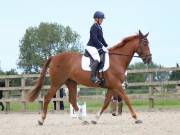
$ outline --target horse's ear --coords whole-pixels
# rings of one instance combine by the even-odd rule
[[[143,33],[139,30],[139,36],[143,37]]]
[[[149,31],[144,37],[146,38],[149,34]]]

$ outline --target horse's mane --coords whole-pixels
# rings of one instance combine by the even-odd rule
[[[109,47],[109,51],[115,50],[124,46],[125,44],[126,46],[126,43],[139,37],[139,34],[131,36],[125,38],[119,43],[117,43],[117,44],[110,48]]]

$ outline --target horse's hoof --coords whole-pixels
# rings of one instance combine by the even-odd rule
[[[39,119],[38,121],[38,125],[42,126],[43,125],[43,121],[42,123]]]
[[[83,121],[83,125],[88,125],[90,123],[87,121]]]
[[[142,120],[136,120],[135,123],[138,124],[143,123]]]
[[[90,122],[93,124],[97,124],[97,121],[93,120]]]
[[[78,117],[78,119],[82,121],[83,119],[83,117]]]
[[[117,114],[116,113],[112,113],[112,116],[117,116]]]

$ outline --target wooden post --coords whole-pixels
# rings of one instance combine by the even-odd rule
[[[149,108],[154,108],[154,101],[153,90],[152,86],[149,86]],[[149,82],[152,82],[153,80],[153,73],[149,73]]]
[[[40,91],[39,96],[38,96],[39,110],[41,112],[43,110],[43,101],[42,101],[43,99],[42,98],[43,96],[42,96],[42,92]],[[41,100],[42,99],[42,100]]]
[[[7,112],[11,111],[10,110],[10,102],[8,101],[6,101],[5,104],[6,107],[5,110]],[[8,91],[5,91],[5,99],[8,100],[10,97],[10,91],[6,90]],[[9,79],[5,79],[5,87],[9,87]]]
[[[60,101],[56,101],[55,104],[56,102],[56,111],[59,111],[60,109]],[[60,89],[58,89],[56,93],[56,99],[60,99]]]
[[[25,99],[26,91],[22,89],[21,94],[22,104],[23,108],[22,106],[22,111],[27,111],[27,105],[25,101]],[[21,78],[21,87],[24,88],[25,86],[25,82],[26,82],[25,78]]]
[[[180,93],[180,84],[177,84],[176,87],[176,93]]]

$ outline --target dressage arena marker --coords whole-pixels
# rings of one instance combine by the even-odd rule
[[[86,117],[87,115],[86,106],[86,102],[85,102],[82,104],[77,103],[77,104],[79,108],[79,112],[77,113],[74,109],[70,103],[70,116],[73,118],[78,118],[80,114],[80,117]]]

